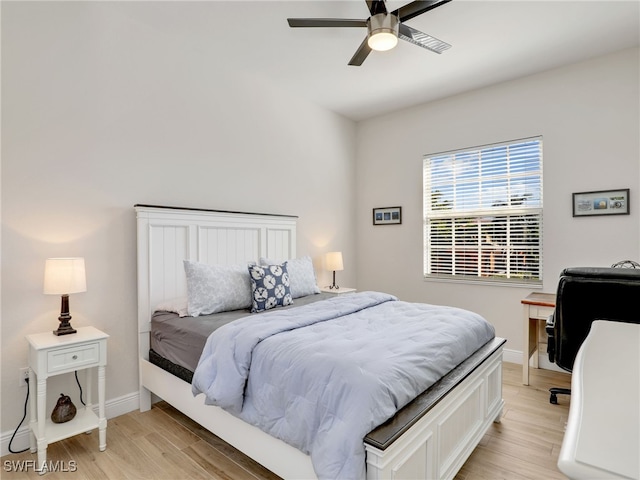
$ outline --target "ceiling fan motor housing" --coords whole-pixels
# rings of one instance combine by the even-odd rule
[[[385,13],[380,13],[371,16],[367,21],[368,35],[368,43],[371,48],[378,51],[383,51],[391,49],[398,43],[399,19],[396,15]]]

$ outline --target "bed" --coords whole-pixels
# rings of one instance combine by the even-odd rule
[[[186,295],[187,286],[183,266],[184,260],[213,265],[236,265],[261,258],[296,259],[296,217],[136,205],[138,240],[138,308],[140,408],[143,412],[151,407],[152,392],[233,446],[283,478],[317,478],[310,456],[219,407],[205,404],[204,394],[193,396],[191,385],[179,371],[172,370],[170,361],[151,349],[151,319],[157,306]],[[366,477],[370,479],[395,478],[453,478],[493,421],[499,421],[503,406],[502,393],[502,351],[504,340],[496,337],[489,340],[428,389],[407,404],[391,418],[365,435]],[[188,381],[189,369],[185,369]],[[299,299],[295,303],[306,303]]]

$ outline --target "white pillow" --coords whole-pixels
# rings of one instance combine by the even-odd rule
[[[287,268],[289,276],[291,296],[295,299],[304,296],[319,293],[321,292],[317,284],[315,273],[311,257],[305,256],[299,258],[287,260]],[[275,261],[262,257],[260,257],[260,265],[269,265],[278,264],[284,262]]]
[[[188,312],[187,303],[187,297],[180,297],[182,298],[177,298],[166,300],[155,307],[154,311],[165,311],[169,312],[176,313],[181,317],[189,316]]]
[[[251,287],[249,273],[246,265],[210,265],[194,261],[184,260],[184,265],[187,283],[187,296],[188,312],[190,316],[196,316],[233,310],[248,309],[251,305]]]

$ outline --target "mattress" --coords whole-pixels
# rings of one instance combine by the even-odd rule
[[[211,333],[222,326],[235,320],[251,315],[260,315],[261,313],[251,314],[248,309],[244,309],[194,317],[180,317],[175,313],[164,311],[157,311],[152,315],[151,324],[150,346],[153,353],[150,360],[163,368],[167,369],[157,357],[161,357],[177,367],[177,371],[184,369],[190,372],[194,371],[200,358],[201,353],[208,338]],[[330,298],[334,294],[320,293],[296,298],[293,305],[281,308],[289,309]],[[180,374],[172,372],[181,378],[185,378],[184,372]]]

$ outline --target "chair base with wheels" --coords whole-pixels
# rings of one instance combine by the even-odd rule
[[[551,404],[557,405],[558,403],[557,396],[558,394],[569,395],[571,394],[571,389],[558,387],[553,387],[549,389],[550,394],[550,398],[549,400]]]

